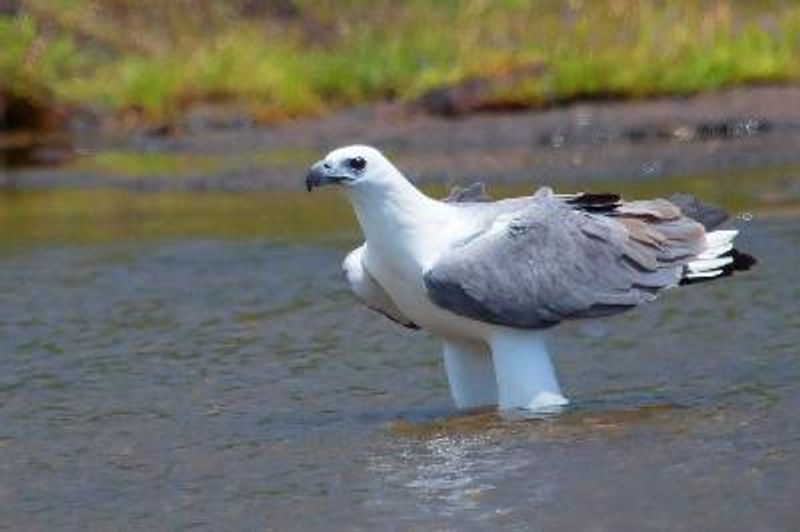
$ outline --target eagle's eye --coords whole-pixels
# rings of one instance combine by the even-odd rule
[[[347,164],[351,169],[358,172],[363,170],[366,167],[367,161],[362,157],[359,156],[348,159]]]

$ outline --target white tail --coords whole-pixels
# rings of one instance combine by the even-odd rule
[[[738,230],[719,230],[710,232],[706,236],[706,250],[697,256],[696,260],[692,261],[687,264],[684,276],[687,279],[709,278],[718,276],[724,273],[723,268],[733,263],[733,257],[727,254],[733,250],[733,240],[738,234]]]

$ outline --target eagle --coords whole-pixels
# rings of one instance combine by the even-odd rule
[[[491,201],[481,183],[456,189],[444,200],[431,198],[414,186],[379,150],[368,146],[356,145],[336,149],[311,166],[306,178],[307,191],[326,185],[336,185],[348,196],[366,240],[347,255],[342,267],[355,296],[366,306],[405,327],[424,330],[442,340],[444,365],[455,407],[467,409],[496,405],[499,409],[556,410],[567,404],[547,349],[546,332],[564,320],[599,318],[623,312],[654,300],[668,289],[718,279],[752,267],[756,259],[733,248],[738,231],[718,228],[729,218],[724,211],[687,195],[625,202],[618,194],[557,194],[545,186],[529,196]]]

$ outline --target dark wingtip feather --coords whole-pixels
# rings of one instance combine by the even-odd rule
[[[582,193],[567,200],[567,203],[578,209],[594,213],[613,212],[620,205],[621,199],[620,195],[613,193]]]
[[[758,260],[753,256],[749,254],[741,252],[735,248],[731,250],[730,255],[733,259],[733,263],[729,266],[735,271],[746,271],[750,269],[758,263]]]

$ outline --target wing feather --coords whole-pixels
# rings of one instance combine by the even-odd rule
[[[345,274],[353,292],[364,305],[397,323],[411,329],[418,329],[419,327],[399,310],[391,298],[366,268],[363,263],[362,258],[366,247],[365,243],[348,254],[342,265]]]
[[[457,314],[487,322],[519,328],[539,328],[551,326],[565,319],[601,316],[616,313],[653,299],[658,291],[679,284],[685,265],[705,248],[705,232],[702,225],[683,215],[680,209],[665,200],[623,202],[609,195],[593,201],[558,198],[548,189],[542,189],[509,217],[510,221],[500,230],[488,231],[460,246],[446,252],[423,277],[429,297],[436,304]]]

